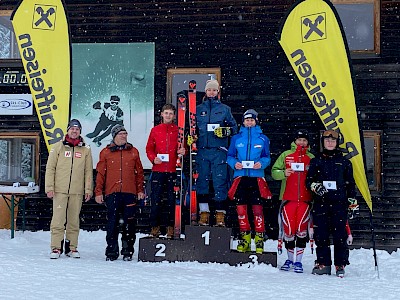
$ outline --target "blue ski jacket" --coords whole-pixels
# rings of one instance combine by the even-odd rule
[[[237,134],[237,124],[235,120],[232,115],[230,107],[224,104],[222,104],[220,100],[216,98],[205,98],[202,104],[199,104],[196,109],[196,117],[198,138],[197,143],[197,148],[222,148],[220,147],[228,148],[228,137],[220,138],[215,135],[213,131],[208,131],[207,124],[217,124],[223,127],[231,127],[231,134]]]
[[[264,169],[269,166],[271,161],[269,147],[270,143],[268,137],[263,134],[261,128],[257,125],[254,127],[246,127],[242,126],[239,133],[232,137],[231,143],[228,152],[227,163],[234,171],[234,177],[242,176],[255,177],[264,177]],[[252,161],[261,163],[261,169],[254,169],[244,168],[240,170],[235,169],[235,163],[244,161]]]

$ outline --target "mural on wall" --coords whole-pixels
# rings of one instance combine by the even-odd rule
[[[154,122],[154,75],[155,53],[154,43],[108,44],[72,44],[72,67],[73,71],[71,117],[79,119],[82,125],[82,136],[91,147],[95,167],[98,161],[100,151],[112,141],[111,128],[117,124],[123,125],[128,132],[128,142],[132,143],[139,150],[144,168],[151,169],[151,164],[146,157],[145,148],[148,136]]]

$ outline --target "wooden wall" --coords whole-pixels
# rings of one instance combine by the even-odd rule
[[[231,107],[236,118],[240,122],[242,113],[249,107],[256,109],[260,114],[262,128],[271,141],[272,160],[290,145],[291,134],[298,128],[305,128],[312,132],[312,147],[318,149],[318,133],[322,125],[294,75],[276,37],[281,20],[293,2],[288,0],[276,0],[262,1],[258,0],[236,1],[221,0],[185,1],[175,1],[171,0],[155,1],[144,0],[136,1],[121,0],[113,1],[66,0],[73,43],[107,43],[154,42],[156,47],[155,92],[155,115],[157,123],[160,108],[166,101],[166,72],[167,68],[192,67],[220,67],[222,72],[222,100]],[[400,171],[400,124],[398,120],[400,105],[400,69],[399,65],[400,51],[400,0],[391,1],[381,0],[381,54],[376,56],[360,57],[353,59],[358,108],[362,116],[362,129],[367,130],[382,130],[383,191],[374,195],[374,222],[377,247],[394,251],[400,244]],[[370,247],[369,213],[366,205],[361,204],[361,217],[351,222],[356,246]],[[275,199],[269,204],[268,215],[271,219],[269,226],[271,238],[276,236],[276,210],[279,202]],[[1,118],[3,124],[13,124],[18,127],[38,126],[36,120],[7,119]],[[99,214],[85,218],[84,228],[97,229]],[[0,9],[13,9],[17,0],[1,0]],[[280,183],[268,180],[276,196]],[[43,152],[42,169],[47,154]],[[84,209],[83,215],[91,209]]]

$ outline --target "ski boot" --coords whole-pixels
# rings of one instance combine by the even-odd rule
[[[210,213],[208,212],[200,212],[200,219],[198,223],[199,225],[204,226],[208,226],[209,224],[209,219]]]
[[[255,239],[256,251],[257,254],[262,254],[264,249],[264,233],[257,232],[255,235]]]
[[[345,273],[344,266],[335,266],[336,270],[336,276],[342,278],[344,277]]]
[[[281,266],[280,270],[285,271],[290,271],[290,270],[293,266],[293,261],[289,260],[288,258],[282,266]]]
[[[297,273],[303,273],[304,271],[303,272],[303,267],[301,262],[295,262],[294,265],[294,272]]]
[[[251,251],[251,233],[247,231],[245,232],[241,232],[240,235],[240,241],[237,246],[237,251],[242,253]]]
[[[326,266],[322,264],[316,263],[312,271],[312,274],[321,275],[331,275],[331,266]]]
[[[216,221],[215,226],[218,227],[225,227],[225,213],[222,211],[217,211],[215,215]]]
[[[155,226],[151,228],[151,231],[149,236],[154,238],[158,238],[161,234],[160,230],[160,226]]]

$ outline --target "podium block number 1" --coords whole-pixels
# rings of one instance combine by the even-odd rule
[[[206,245],[210,245],[210,231],[205,231],[201,236],[203,239],[204,237],[204,244]]]

